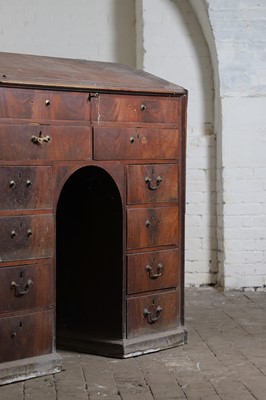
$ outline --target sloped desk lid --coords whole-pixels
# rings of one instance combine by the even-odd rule
[[[176,95],[185,94],[186,90],[181,87],[143,71],[139,70],[120,64],[103,62],[40,56],[0,52],[0,86],[22,86],[26,85],[34,87],[45,87],[67,89],[105,91],[116,91]]]

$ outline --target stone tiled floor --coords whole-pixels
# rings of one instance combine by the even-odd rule
[[[88,355],[63,352],[64,370],[58,374],[0,387],[0,400],[94,400],[98,399],[121,400],[223,400],[266,400],[266,292],[230,292],[224,294],[214,289],[189,289],[186,293],[186,324],[189,332],[188,345],[127,360],[120,360]]]

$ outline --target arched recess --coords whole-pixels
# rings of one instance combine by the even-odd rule
[[[209,49],[212,64],[214,84],[214,128],[216,136],[216,173],[217,219],[217,242],[218,246],[217,250],[218,256],[218,283],[224,288],[224,260],[225,256],[224,247],[224,224],[223,217],[224,213],[223,206],[224,202],[223,181],[223,141],[222,132],[223,128],[222,125],[222,106],[220,90],[220,79],[218,58],[218,54],[211,19],[209,7],[209,0],[189,0],[189,1],[201,27],[207,44]]]
[[[56,225],[56,305],[57,346],[74,348],[79,346],[79,340],[83,337],[94,339],[116,339],[122,337],[122,268],[123,264],[122,255],[122,204],[120,194],[115,182],[105,170],[95,166],[85,166],[73,173],[66,182],[61,192],[57,206]]]
[[[216,139],[221,140],[217,136],[217,112],[214,105],[214,96],[217,92],[216,75],[213,59],[213,50],[206,38],[206,33],[197,17],[198,13],[189,1],[183,0],[158,0],[155,8],[152,0],[136,0],[138,67],[182,86],[188,89],[187,160],[186,253],[186,285],[200,285],[217,284],[219,277],[217,261],[218,252],[217,235],[220,223],[217,213],[217,161],[219,157]],[[206,3],[201,0],[196,0],[207,15]]]

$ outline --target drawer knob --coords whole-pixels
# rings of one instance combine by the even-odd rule
[[[11,338],[15,338],[17,334],[15,333],[17,332],[13,332],[10,334]]]
[[[40,135],[38,136],[33,135],[31,138],[31,142],[38,145],[42,145],[44,143],[49,143],[51,140],[50,136],[46,135],[47,136],[42,136],[40,132]]]
[[[27,232],[27,236],[29,237],[33,236],[31,235],[33,234],[31,229],[28,229]]]
[[[141,104],[140,109],[142,110],[140,111],[145,111],[147,108],[145,104]]]
[[[14,289],[15,295],[17,297],[22,296],[28,293],[33,285],[33,281],[30,279],[29,278],[25,284],[24,283],[24,287],[25,288],[21,289],[20,284],[18,284],[14,281],[11,282],[11,288]]]
[[[151,225],[151,221],[150,220],[146,220],[145,224],[148,229]]]
[[[149,189],[151,190],[155,190],[159,189],[160,185],[163,180],[163,178],[159,176],[158,176],[156,180],[156,185],[153,185],[152,180],[151,178],[147,177],[145,177],[145,182],[146,182]]]
[[[130,137],[130,142],[132,145],[135,141],[135,138],[134,137]]]
[[[9,183],[9,187],[12,188],[14,188],[16,185],[15,181],[13,180],[12,179]]]
[[[27,180],[26,182],[26,186],[29,187],[33,184],[32,183],[31,180]]]
[[[156,309],[154,314],[152,314],[152,312],[145,308],[143,312],[143,314],[149,324],[152,324],[159,320],[160,316],[161,317],[163,309],[159,306]]]
[[[10,234],[11,236],[11,238],[13,238],[17,236],[17,234],[15,230],[12,230]]]
[[[50,106],[51,103],[49,99],[48,98],[45,102],[46,107],[47,106]]]
[[[150,279],[155,279],[159,278],[162,274],[163,270],[163,266],[160,262],[157,267],[157,269],[156,273],[153,273],[153,269],[150,265],[146,265],[146,267],[145,268],[149,275]]]

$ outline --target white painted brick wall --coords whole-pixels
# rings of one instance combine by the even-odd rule
[[[263,287],[266,283],[266,216],[265,212],[266,194],[265,186],[266,178],[266,167],[240,168],[231,168],[225,169],[224,217],[225,255],[227,288],[231,287],[251,287],[258,286]],[[246,282],[243,277],[239,278],[239,268],[241,272],[246,278]]]
[[[222,156],[219,170],[220,176],[219,182],[223,189],[222,198],[218,212],[218,224],[222,226],[223,231],[218,243],[223,252],[222,258],[225,289],[240,288],[264,287],[266,283],[266,189],[266,92],[266,1],[240,0],[221,1],[215,0],[207,0],[210,20],[218,57],[218,70],[220,81],[220,88],[222,112],[220,139],[222,146]]]

